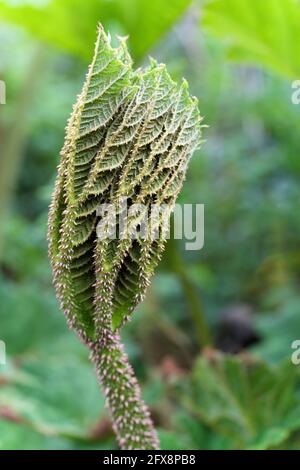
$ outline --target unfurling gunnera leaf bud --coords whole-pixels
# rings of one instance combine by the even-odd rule
[[[104,392],[120,447],[126,449],[158,449],[159,445],[149,412],[140,395],[140,389],[120,341],[120,327],[125,324],[134,308],[142,300],[151,277],[162,253],[166,236],[165,219],[169,217],[185,177],[186,167],[193,151],[200,144],[201,124],[197,100],[189,95],[187,81],[178,86],[171,79],[165,66],[152,60],[146,69],[133,70],[125,39],[120,39],[119,48],[113,48],[108,37],[100,25],[93,59],[82,90],[69,120],[49,216],[48,236],[50,257],[56,291],[69,325],[89,348]],[[104,204],[108,207],[122,207],[119,202],[125,200],[129,208],[141,206],[148,208],[154,204],[165,207],[167,211],[152,224],[157,236],[132,236],[142,222],[139,210],[128,211],[126,229],[120,236],[120,224],[108,209],[106,217],[97,210]],[[98,236],[97,226],[105,220],[106,236]],[[117,229],[119,236],[111,238],[112,229]]]

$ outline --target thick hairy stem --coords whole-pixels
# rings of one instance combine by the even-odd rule
[[[152,450],[159,449],[159,441],[151,419],[149,411],[141,397],[141,391],[133,370],[124,351],[119,334],[111,332],[106,328],[105,333],[100,341],[92,346],[92,359],[96,366],[98,376],[106,398],[106,403],[111,415],[114,431],[116,434],[120,447],[127,450]]]

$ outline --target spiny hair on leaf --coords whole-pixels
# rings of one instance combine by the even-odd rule
[[[127,199],[129,206],[144,204],[149,210],[152,204],[166,205],[171,212],[184,181],[187,166],[193,152],[200,144],[202,127],[197,98],[190,96],[186,79],[178,86],[171,78],[164,64],[158,64],[152,57],[147,68],[135,70],[124,38],[120,39],[119,47],[113,48],[103,28],[99,26],[94,56],[81,92],[74,107],[66,129],[65,143],[61,152],[60,164],[50,209],[48,229],[49,251],[57,294],[69,324],[90,348],[99,368],[104,359],[108,365],[117,357],[124,374],[135,382],[117,336],[121,326],[127,322],[136,306],[143,298],[164,248],[166,233],[162,220],[158,227],[158,239],[151,240],[140,237],[115,240],[97,237],[97,227],[101,218],[96,209],[102,204],[117,206],[120,200]],[[129,448],[139,441],[139,445],[154,449],[158,440],[149,430],[148,414],[141,416],[146,405],[138,405],[130,417],[138,420],[143,431],[136,441],[128,433],[128,427],[122,424],[122,429],[116,425],[119,441]],[[128,219],[130,223],[129,235],[134,232],[141,220],[135,215]],[[140,403],[139,392],[136,386],[128,396],[133,403]],[[102,374],[102,381],[106,388],[112,385]],[[108,400],[112,403],[119,400],[109,392]],[[110,225],[116,224],[117,234],[119,221],[111,219]],[[108,350],[113,357],[106,356]]]

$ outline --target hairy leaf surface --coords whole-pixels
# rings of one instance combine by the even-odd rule
[[[109,39],[100,26],[94,57],[81,93],[68,123],[49,220],[49,248],[54,274],[55,285],[64,310],[71,326],[84,338],[92,341],[96,336],[98,320],[104,307],[109,305],[113,330],[119,328],[128,318],[133,309],[142,299],[163,249],[166,235],[162,219],[168,218],[184,179],[187,165],[193,151],[200,144],[201,120],[198,109],[197,99],[189,95],[187,84],[184,80],[179,87],[172,81],[165,66],[152,60],[145,70],[133,70],[125,40],[120,40],[119,48],[112,48]],[[157,233],[156,237],[132,236],[154,204],[164,207],[164,212],[151,227]],[[117,208],[118,215],[122,213],[124,200],[127,205],[127,231],[123,232],[118,218],[112,218],[110,208]],[[98,236],[99,224],[106,227],[107,233],[116,232],[116,238]],[[107,204],[107,214],[97,212],[101,204]],[[134,208],[135,204],[143,205],[145,214]]]

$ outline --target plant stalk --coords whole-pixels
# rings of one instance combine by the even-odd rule
[[[193,323],[198,344],[200,349],[210,346],[213,344],[209,326],[206,320],[205,313],[200,299],[197,292],[186,271],[185,264],[180,255],[179,249],[176,245],[176,240],[171,238],[168,242],[167,249],[167,255],[168,263],[173,272],[176,274],[183,290],[191,319]],[[171,220],[171,224],[173,224],[173,220]]]
[[[100,341],[94,343],[92,347],[92,359],[96,367],[98,377],[103,389],[106,400],[106,404],[109,410],[111,416],[113,429],[117,437],[118,443],[122,449],[131,450],[154,450],[159,449],[159,441],[151,419],[149,410],[141,397],[141,390],[127,356],[125,352],[118,333],[114,333],[108,326],[109,320],[104,321],[106,324]]]

